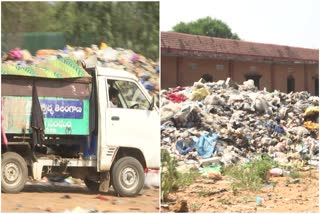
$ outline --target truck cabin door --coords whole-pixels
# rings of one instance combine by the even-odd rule
[[[154,109],[149,110],[150,108],[151,102],[144,93],[140,85],[133,81],[127,80],[107,79],[106,81],[107,107],[105,111],[105,133],[106,133],[105,137],[107,146],[133,147],[142,151],[145,156],[148,168],[157,168],[160,164],[160,143],[159,112]]]

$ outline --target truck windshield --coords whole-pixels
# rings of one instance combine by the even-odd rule
[[[147,99],[138,86],[134,82],[119,80],[108,80],[108,84],[109,88],[112,87],[114,88],[119,92],[117,93],[118,103],[117,107],[122,108],[130,108],[135,109],[148,110],[150,104]]]

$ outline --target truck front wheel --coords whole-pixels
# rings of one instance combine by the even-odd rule
[[[2,159],[1,163],[2,169],[1,188],[2,192],[7,193],[17,193],[21,191],[24,187],[27,180],[28,174],[28,170],[26,162],[23,157],[22,158],[19,154],[12,152],[7,152],[2,155]]]
[[[125,157],[121,158],[116,162],[112,168],[112,183],[113,187],[117,193],[121,196],[126,197],[132,197],[138,195],[142,188],[143,188],[145,177],[143,168],[141,164],[137,159],[130,157]]]

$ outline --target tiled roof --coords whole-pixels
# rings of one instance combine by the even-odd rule
[[[269,44],[249,42],[237,40],[217,38],[215,37],[202,36],[179,33],[171,32],[161,32],[161,50],[163,55],[193,56],[210,57],[231,58],[256,59],[276,61],[300,61],[312,63],[319,63],[319,49],[312,49]]]

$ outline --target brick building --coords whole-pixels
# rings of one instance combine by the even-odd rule
[[[198,81],[202,75],[207,73],[212,75],[214,81],[227,79],[229,77],[236,82],[241,83],[248,79],[253,79],[256,85],[261,89],[265,88],[269,91],[278,90],[285,92],[306,90],[314,95],[319,95],[319,50],[268,44],[248,42],[236,40],[216,38],[178,33],[170,32],[161,32],[161,87],[165,88],[179,86],[191,86],[194,81]]]

